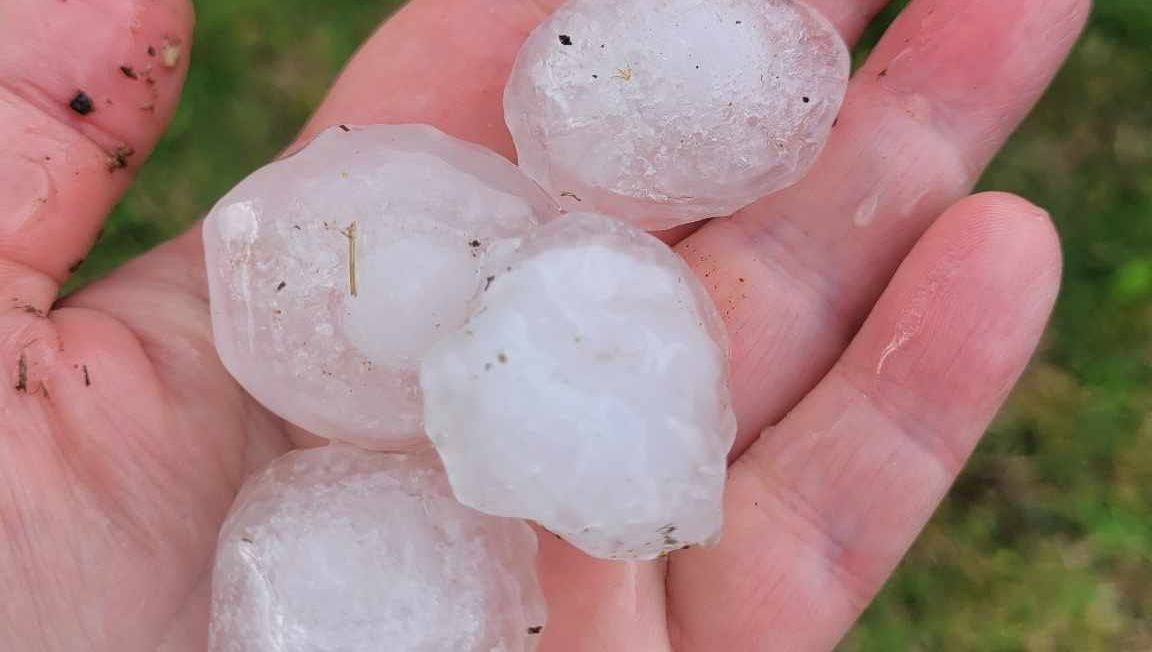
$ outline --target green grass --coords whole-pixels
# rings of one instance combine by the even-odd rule
[[[1066,286],[1041,354],[956,488],[911,554],[842,649],[847,650],[1152,650],[1152,293],[1152,13],[1149,0],[1100,0],[1088,33],[1043,103],[988,172],[982,187],[1019,192],[1049,209],[1059,224],[1066,249]],[[174,126],[111,219],[106,235],[80,274],[87,280],[183,229],[209,208],[216,197],[290,141],[355,47],[397,3],[354,0],[207,0],[198,3],[199,25],[188,87]]]

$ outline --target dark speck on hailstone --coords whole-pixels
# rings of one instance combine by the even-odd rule
[[[573,41],[570,35],[565,34],[559,35],[559,40],[562,45],[568,46],[573,44]]]

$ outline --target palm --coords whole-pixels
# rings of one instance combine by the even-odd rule
[[[1060,265],[1049,225],[1039,212],[1006,195],[959,200],[1058,65],[1087,10],[1082,0],[917,0],[859,74],[832,142],[809,180],[728,220],[717,221],[693,234],[669,234],[712,291],[733,335],[734,393],[742,428],[729,489],[725,538],[717,548],[678,553],[660,564],[612,564],[587,560],[549,536],[542,536],[542,568],[552,616],[544,637],[546,650],[696,650],[827,649],[833,646],[887,576],[944,492],[1031,352],[1053,300]],[[68,266],[87,248],[106,207],[123,187],[122,173],[108,173],[104,155],[122,138],[143,150],[158,134],[179,93],[179,69],[156,68],[157,115],[153,123],[48,111],[4,88],[24,89],[20,56],[68,36],[75,25],[37,19],[40,30],[19,35],[30,47],[0,53],[0,116],[16,161],[40,161],[55,185],[47,200],[1,203],[0,280],[0,364],[12,382],[0,392],[0,573],[12,598],[0,606],[0,647],[16,649],[203,650],[210,566],[216,531],[244,474],[306,438],[263,411],[231,381],[212,351],[198,235],[195,230],[48,310]],[[551,3],[415,0],[357,56],[308,131],[337,122],[424,121],[505,153],[511,148],[499,121],[498,90],[519,40]],[[190,21],[181,0],[165,0],[137,17],[140,38],[187,33]],[[884,3],[880,0],[815,1],[851,39]],[[26,165],[0,166],[0,185],[29,189]],[[15,15],[65,12],[72,5],[16,2]],[[101,17],[116,24],[92,38],[120,39],[131,11]],[[75,84],[121,93],[106,79],[77,79]],[[457,44],[454,60],[432,51],[441,41]],[[52,160],[63,141],[70,155]]]

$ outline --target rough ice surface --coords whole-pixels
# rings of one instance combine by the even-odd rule
[[[507,265],[488,280],[467,325],[430,349],[421,370],[428,433],[442,457],[458,500],[487,513],[533,519],[594,557],[614,559],[648,559],[685,546],[714,542],[719,535],[727,456],[737,427],[730,407],[725,334],[713,304],[688,267],[660,241],[631,226],[597,215],[572,213],[538,230]]]
[[[525,652],[533,650],[545,621],[544,603],[535,575],[536,538],[524,522],[484,515],[460,505],[453,498],[436,456],[429,452],[412,455],[371,453],[340,444],[323,448],[290,453],[244,485],[221,532],[213,580],[210,652]]]
[[[215,341],[222,360],[236,379],[259,401],[286,420],[321,436],[381,449],[423,441],[417,372],[421,354],[430,344],[465,321],[469,299],[479,290],[490,264],[515,247],[526,232],[557,213],[557,207],[540,188],[502,157],[420,125],[385,125],[361,128],[333,128],[323,133],[306,148],[249,176],[218,203],[203,226]]]
[[[519,56],[505,94],[505,116],[516,143],[521,167],[540,183],[568,210],[594,210],[625,219],[650,230],[732,213],[800,179],[808,171],[825,142],[846,91],[850,65],[849,52],[833,26],[808,5],[791,0],[570,0],[532,33]]]

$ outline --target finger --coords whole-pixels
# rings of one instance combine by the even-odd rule
[[[1012,196],[989,194],[967,199],[948,211],[909,255],[849,349],[824,379],[781,424],[770,430],[733,465],[726,507],[727,526],[720,546],[674,556],[669,575],[670,610],[683,649],[832,649],[877,591],[934,510],[1026,364],[1037,343],[1058,291],[1060,268],[1059,244],[1047,216],[1031,205]],[[725,610],[693,609],[695,601],[729,605]]]
[[[1088,13],[1088,0],[914,0],[852,81],[845,107],[828,145],[812,173],[797,185],[765,200],[729,220],[715,221],[681,244],[681,251],[705,279],[725,316],[732,335],[734,402],[742,426],[735,451],[742,451],[764,427],[778,420],[831,366],[913,243],[946,207],[968,193],[986,164],[1035,102],[1067,54]]]
[[[54,297],[56,287],[87,253],[106,215],[129,182],[130,173],[151,150],[175,108],[187,63],[187,46],[192,23],[191,8],[185,0],[135,0],[123,2],[44,2],[37,0],[6,0],[0,10],[0,140],[4,145],[0,155],[0,296],[6,300],[11,296],[44,310]],[[36,295],[22,298],[13,293],[32,289]],[[44,282],[29,279],[41,276]]]
[[[546,531],[538,529],[540,549],[542,587],[547,597],[549,620],[541,639],[540,652],[599,652],[605,650],[671,650],[664,589],[666,563],[662,560],[618,562],[593,559]]]
[[[301,137],[306,140],[322,129],[339,123],[420,122],[431,124],[452,135],[485,146],[512,159],[515,152],[503,119],[502,94],[516,56],[527,35],[554,9],[563,3],[559,0],[415,0],[389,20],[352,61]],[[889,0],[813,0],[808,3],[825,13],[850,43],[855,41],[873,15]],[[451,44],[450,54],[445,51],[445,44]]]

